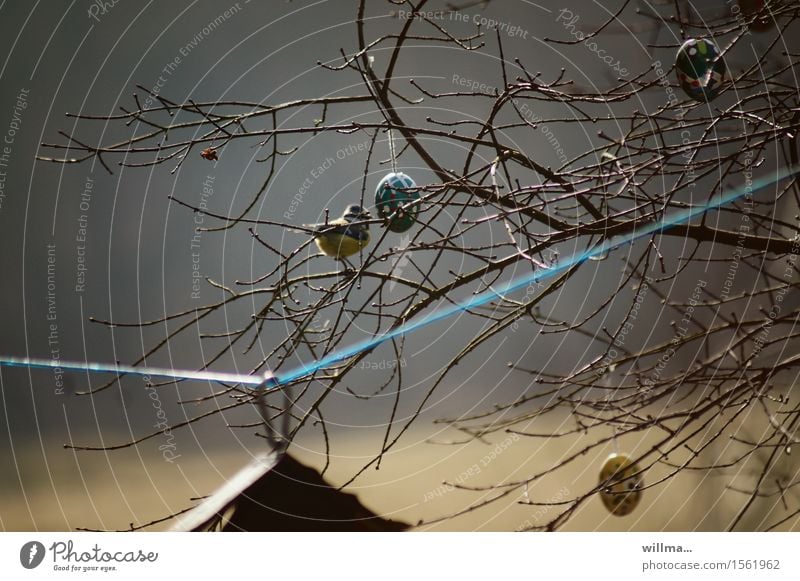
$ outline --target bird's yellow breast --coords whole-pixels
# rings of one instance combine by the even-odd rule
[[[363,239],[357,239],[353,237],[334,232],[329,232],[316,237],[315,241],[318,247],[325,255],[337,258],[341,258],[349,256],[359,252],[362,248],[366,247],[369,241],[369,236],[368,231]]]

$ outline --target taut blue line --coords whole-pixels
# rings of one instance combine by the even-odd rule
[[[395,338],[418,330],[450,317],[458,313],[481,306],[531,284],[551,278],[577,265],[628,244],[686,222],[709,211],[714,210],[796,174],[800,170],[782,173],[773,178],[763,178],[725,195],[720,196],[703,206],[677,212],[668,219],[665,215],[660,221],[649,224],[629,234],[605,241],[593,249],[579,253],[551,268],[537,271],[500,285],[498,290],[489,289],[463,302],[443,308],[417,321],[406,323],[379,336],[363,340],[352,345],[331,353],[309,365],[304,365],[277,377],[268,372],[263,375],[252,375],[203,371],[176,370],[164,368],[136,367],[128,365],[72,362],[30,358],[0,357],[0,366],[58,369],[72,371],[111,373],[122,375],[155,376],[176,379],[213,381],[265,387],[270,390],[312,374],[321,369],[348,359],[364,351],[372,349]]]
[[[677,212],[667,220],[665,215],[660,222],[654,222],[616,240],[607,240],[595,248],[572,256],[562,263],[546,270],[539,270],[501,285],[499,290],[487,290],[466,301],[441,309],[418,321],[407,323],[374,338],[361,341],[339,351],[335,351],[310,365],[301,367],[281,375],[277,380],[280,385],[302,378],[330,365],[341,362],[362,352],[374,348],[391,339],[413,332],[461,312],[481,306],[529,285],[552,277],[590,259],[656,233],[665,231],[671,227],[688,221],[707,212],[721,207],[800,172],[796,170],[780,174],[776,177],[756,179],[750,186],[746,186],[710,201],[706,205]]]

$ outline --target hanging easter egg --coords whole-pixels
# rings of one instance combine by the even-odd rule
[[[415,182],[408,176],[401,172],[393,172],[385,176],[378,184],[375,194],[375,204],[379,215],[383,218],[389,220],[388,227],[391,231],[399,233],[407,231],[415,223],[418,210],[417,203],[407,208],[403,206],[420,198],[419,191],[409,189],[417,188]]]
[[[767,30],[773,26],[774,22],[768,11],[764,12],[766,0],[740,0],[738,4],[745,19],[748,19],[750,29],[757,32],[762,32]],[[753,19],[753,18],[760,14],[759,18]]]
[[[638,505],[641,499],[644,482],[638,466],[625,454],[611,454],[606,460],[601,470],[599,480],[603,487],[600,492],[601,500],[608,511],[615,516],[625,516],[631,513]]]
[[[720,56],[720,52],[717,46],[709,39],[689,39],[681,46],[676,55],[676,69],[679,82],[682,88],[690,98],[701,102],[710,101],[717,97],[726,82],[727,70],[724,60]]]

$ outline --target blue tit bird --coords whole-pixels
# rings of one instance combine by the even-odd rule
[[[370,238],[368,223],[358,223],[372,218],[371,214],[359,205],[355,204],[348,206],[340,218],[325,223],[306,225],[306,227],[313,229],[315,243],[323,254],[349,263],[345,258],[360,251],[368,245]]]

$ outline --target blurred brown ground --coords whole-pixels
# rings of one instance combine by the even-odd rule
[[[250,460],[250,452],[205,446],[193,454],[183,446],[179,460],[172,464],[165,462],[152,443],[139,448],[105,453],[61,450],[48,452],[46,465],[38,444],[19,450],[0,478],[0,524],[3,530],[122,529],[154,520],[191,505],[190,498],[208,494]],[[356,494],[367,507],[384,516],[416,524],[420,519],[429,520],[459,511],[493,494],[452,490],[441,485],[446,478],[472,487],[526,477],[577,451],[587,442],[580,437],[544,440],[518,439],[493,455],[495,447],[475,442],[462,446],[446,446],[423,442],[432,432],[417,429],[384,459],[380,470],[370,468],[346,490]],[[743,488],[753,481],[758,455],[741,469],[723,476],[708,476],[701,472],[687,472],[660,486],[646,490],[638,510],[624,518],[609,516],[596,496],[583,505],[562,530],[585,531],[722,531],[747,497],[724,488],[732,482]],[[419,526],[412,530],[473,530],[510,531],[555,517],[555,509],[520,505],[516,493],[489,506],[436,524]],[[585,492],[596,483],[600,466],[612,449],[607,447],[584,456],[528,491],[537,501],[553,501]],[[340,486],[372,456],[381,438],[347,437],[339,434],[335,441],[337,454],[326,477],[330,483]],[[798,508],[798,501],[790,490],[786,499],[790,510],[785,510],[778,497],[757,500],[755,508],[736,530],[754,530],[785,517]],[[324,459],[295,445],[292,452],[300,461],[321,469]],[[798,467],[794,457],[788,454],[776,473],[796,480]],[[646,485],[658,480],[667,470],[659,468],[646,472]],[[730,438],[722,438],[713,453],[732,458],[734,451],[719,448]],[[800,530],[800,520],[795,516],[778,530]],[[636,452],[630,440],[621,440],[620,451]],[[638,442],[640,451],[658,435],[650,434]],[[24,480],[24,493],[19,482],[14,461]],[[165,530],[171,523],[164,523],[148,530]],[[505,434],[494,437],[495,444],[503,442]]]

